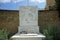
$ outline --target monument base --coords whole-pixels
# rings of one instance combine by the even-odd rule
[[[11,37],[13,40],[43,40],[41,39],[45,38],[45,36],[41,34],[20,34],[18,33]]]
[[[29,33],[34,33],[39,34],[39,26],[19,26],[18,29],[19,34],[20,33],[24,31],[28,34]]]

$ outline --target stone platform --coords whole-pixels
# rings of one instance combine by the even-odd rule
[[[45,38],[45,36],[41,34],[29,34],[31,33],[27,34],[20,34],[18,33],[11,37],[13,40],[41,40]]]

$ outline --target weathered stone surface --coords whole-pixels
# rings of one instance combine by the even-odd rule
[[[22,26],[18,27],[19,29],[18,28],[19,32],[20,33],[24,31],[28,33],[39,33],[39,26]]]
[[[20,17],[19,15],[20,19],[20,26],[33,25],[38,25],[38,13],[37,6],[28,6],[30,7],[26,6],[21,6],[20,11]]]
[[[20,8],[19,19],[20,23],[19,26],[19,30],[18,28],[19,32],[25,31],[29,33],[39,33],[38,20],[38,11],[37,6],[21,6]]]

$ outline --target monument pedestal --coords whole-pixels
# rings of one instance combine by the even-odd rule
[[[35,33],[39,34],[39,28],[38,27],[40,26],[20,26],[22,27],[18,27],[19,32],[18,30],[19,33],[23,31],[27,32],[28,33]]]
[[[18,33],[13,36],[12,37],[13,40],[42,40],[45,36],[39,33],[38,18],[38,10],[37,6],[21,6],[20,9],[19,13],[20,11],[19,16],[19,22]]]

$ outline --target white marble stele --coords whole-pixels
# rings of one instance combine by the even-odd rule
[[[45,36],[41,34],[40,34],[39,30],[38,21],[38,10],[37,6],[21,6],[19,12],[19,22],[18,33],[11,37],[13,40],[42,40]],[[25,33],[24,34],[24,32],[25,32]],[[23,34],[22,35],[22,33],[23,33]]]

